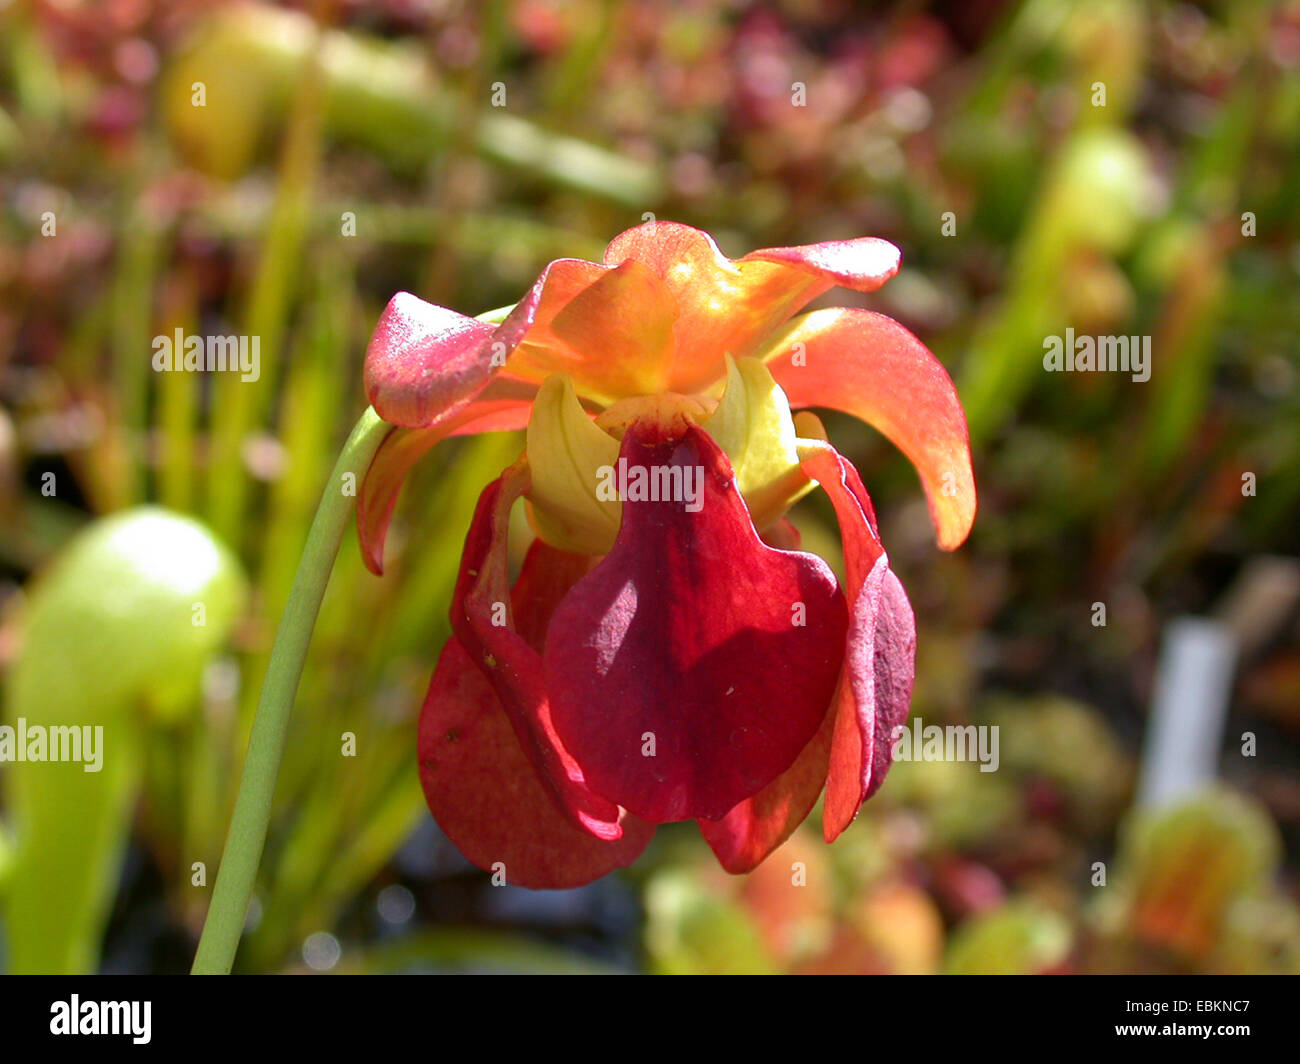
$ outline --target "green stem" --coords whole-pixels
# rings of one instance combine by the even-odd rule
[[[317,509],[274,643],[251,733],[240,786],[207,917],[192,968],[192,974],[227,974],[231,969],[244,924],[267,834],[275,784],[284,747],[290,713],[312,633],[337,552],[353,507],[355,487],[364,475],[379,445],[391,427],[368,408],[347,440]],[[344,493],[345,477],[353,486],[352,493]]]

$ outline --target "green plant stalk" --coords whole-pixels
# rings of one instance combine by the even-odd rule
[[[228,974],[241,936],[267,834],[276,779],[284,747],[289,717],[312,633],[337,552],[352,510],[352,496],[342,491],[347,479],[357,485],[390,427],[368,408],[347,440],[319,504],[275,640],[249,742],[241,782],[209,909],[192,969],[192,974]]]

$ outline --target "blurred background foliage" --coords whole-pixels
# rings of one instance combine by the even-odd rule
[[[205,911],[271,640],[325,475],[362,408],[361,353],[382,305],[399,288],[471,314],[513,302],[552,257],[599,257],[604,241],[651,213],[709,229],[727,252],[872,233],[903,247],[904,271],[876,296],[832,295],[895,315],[934,348],[955,376],[971,421],[982,507],[971,542],[950,557],[935,551],[915,473],[880,437],[845,418],[827,418],[831,437],[863,470],[920,626],[915,713],[930,723],[999,723],[1004,744],[998,773],[967,763],[903,762],[836,847],[824,847],[812,821],[750,878],[726,877],[688,826],[664,831],[637,867],[577,891],[536,893],[492,885],[442,838],[425,810],[414,766],[414,719],[441,641],[462,539],[476,495],[522,446],[508,434],[443,445],[418,471],[397,514],[382,580],[344,543],[294,713],[266,858],[239,965],[246,970],[800,971],[1300,971],[1296,851],[1300,836],[1300,620],[1292,602],[1244,635],[1218,788],[1171,809],[1137,810],[1132,795],[1161,628],[1175,614],[1223,614],[1253,563],[1296,553],[1300,512],[1300,3],[1046,0],[870,4],[842,1],[346,0],[296,4],[11,0],[0,7],[0,629],[7,719],[103,721],[118,769],[101,777],[4,764],[0,949],[13,970],[186,971]],[[1042,373],[1043,337],[1065,331],[1153,337],[1152,377]],[[151,371],[152,337],[174,332],[260,336],[261,378]],[[832,543],[830,513],[811,502],[799,516],[811,549]],[[202,633],[183,632],[196,597],[212,602]],[[1257,735],[1256,756],[1241,757],[1237,735]],[[1094,601],[1108,604],[1106,627],[1089,623]]]

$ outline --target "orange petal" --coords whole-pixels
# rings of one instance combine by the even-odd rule
[[[724,355],[740,357],[754,353],[764,337],[810,301],[837,284],[865,292],[877,289],[897,271],[899,254],[892,244],[872,238],[754,251],[734,262],[724,257],[708,233],[674,222],[651,222],[626,231],[610,243],[604,259],[608,265],[636,261],[647,265],[665,284],[676,301],[675,352],[667,387],[682,393],[700,392],[725,375]]]
[[[900,252],[896,246],[880,238],[864,237],[846,240],[822,242],[808,245],[760,249],[741,257],[737,263],[760,261],[784,264],[794,269],[816,275],[830,282],[830,286],[839,286],[862,292],[876,291],[897,273],[900,262]]]
[[[508,362],[509,372],[539,383],[555,372],[570,376],[579,395],[605,405],[623,397],[661,392],[666,389],[676,308],[667,287],[644,265],[632,261],[615,268],[568,258],[551,263],[527,297],[535,303],[530,324],[518,349]]]
[[[825,407],[849,413],[876,427],[905,453],[920,474],[941,548],[951,551],[966,539],[976,514],[976,494],[966,419],[953,383],[942,364],[914,335],[890,317],[863,310],[838,308],[811,312],[792,321],[766,344],[761,356],[793,407]]]

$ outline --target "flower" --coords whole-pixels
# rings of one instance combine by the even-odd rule
[[[453,633],[436,667],[419,723],[419,765],[427,801],[441,828],[471,861],[530,888],[577,886],[634,861],[659,823],[693,818],[727,871],[748,872],[792,833],[825,789],[823,835],[832,842],[886,777],[891,731],[907,717],[913,677],[914,625],[911,607],[881,544],[872,504],[856,471],[829,443],[810,406],[843,410],[877,427],[908,455],[920,473],[942,548],[959,546],[975,518],[975,493],[965,418],[948,373],[914,336],[889,317],[859,309],[800,310],[835,285],[871,292],[897,273],[899,252],[886,241],[870,238],[761,250],[729,261],[707,234],[682,224],[650,221],[615,238],[601,263],[557,259],[499,325],[487,324],[399,293],[385,310],[366,353],[366,389],[377,413],[396,426],[374,458],[358,497],[358,528],[366,563],[380,573],[384,538],[404,475],[427,449],[448,436],[526,427],[526,452],[482,493],[469,531],[451,609]],[[784,516],[792,502],[820,484],[835,508],[844,545],[845,587],[822,559],[799,550],[798,534]],[[507,571],[508,514],[522,496],[536,536],[512,588]]]

